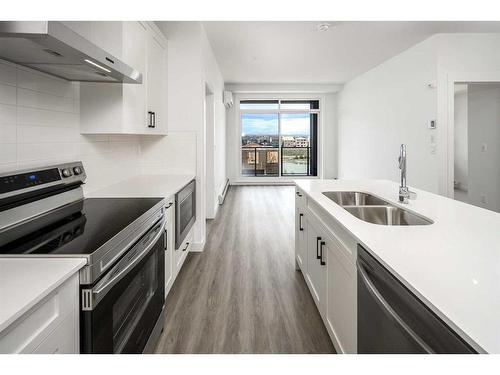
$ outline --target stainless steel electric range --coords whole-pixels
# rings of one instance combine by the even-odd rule
[[[165,242],[163,198],[92,198],[84,199],[82,185],[87,177],[81,161],[47,167],[0,174],[0,257],[85,257],[88,263],[80,272],[80,332],[82,353],[134,353],[151,352],[163,327],[164,287],[164,260]]]

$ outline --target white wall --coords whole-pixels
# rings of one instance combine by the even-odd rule
[[[438,190],[436,156],[431,154],[428,146],[434,131],[427,128],[428,122],[436,117],[437,99],[436,90],[427,88],[427,84],[436,80],[437,73],[435,51],[435,43],[423,42],[347,83],[339,96],[338,112],[339,130],[339,178],[383,178],[397,181],[399,174],[397,160],[400,144],[405,143],[408,148],[408,184],[434,192]]]
[[[207,194],[212,196],[213,209],[210,213],[209,217],[215,217],[219,206],[217,198],[224,188],[226,178],[226,113],[223,99],[224,81],[207,36],[205,30],[202,30],[202,62],[203,70],[202,72],[204,81],[212,91],[214,127],[213,132],[213,136],[209,139],[213,139],[212,152],[208,153],[212,159],[206,162],[212,164],[213,176],[207,175],[211,180],[207,185],[208,189]],[[207,147],[210,147],[211,142],[207,142]]]
[[[0,173],[13,170],[79,160],[83,161],[88,177],[84,188],[86,192],[92,191],[140,173],[140,138],[136,136],[85,136],[80,134],[79,123],[79,85],[0,60]]]
[[[446,97],[447,76],[453,72],[465,72],[498,71],[500,66],[500,34],[437,34],[418,44],[347,83],[339,96],[339,172],[341,178],[383,178],[397,181],[399,174],[396,161],[399,144],[405,142],[408,146],[408,184],[433,192],[444,192],[448,167],[447,131],[443,122],[437,124],[437,130],[428,130],[428,122],[433,119],[443,119]],[[437,89],[428,89],[428,83],[437,84]]]
[[[500,212],[500,84],[469,84],[468,89],[468,107],[467,111],[468,135],[468,166],[469,174],[468,197],[469,203]]]
[[[337,96],[336,92],[326,92],[322,90],[338,90],[341,86],[335,85],[280,85],[230,84],[225,88],[233,92],[234,106],[226,111],[226,161],[227,175],[231,183],[289,183],[294,178],[252,177],[240,177],[241,153],[241,141],[240,124],[239,101],[245,99],[278,99],[282,98],[297,99],[320,99],[320,123],[319,134],[320,144],[319,151],[320,155],[318,169],[320,178],[335,178],[337,174],[337,143],[336,139],[337,129],[337,118],[336,114]]]
[[[205,219],[206,215],[206,137],[204,125],[204,106],[205,86],[206,82],[214,89],[215,109],[215,134],[225,134],[225,119],[218,98],[222,98],[222,78],[204,30],[200,22],[158,22],[157,24],[167,37],[168,41],[168,113],[169,135],[181,133],[190,133],[196,145],[195,150],[187,149],[180,153],[172,155],[172,159],[186,158],[190,160],[195,160],[197,185],[197,219],[194,230],[196,244],[195,249],[199,250],[205,241],[206,231]],[[224,146],[216,147],[221,143],[216,143],[215,168],[219,173],[215,178],[215,187],[219,180],[225,179],[225,166],[220,160],[225,151]],[[154,147],[156,153],[160,153],[163,148],[166,155],[169,151],[167,141],[161,141],[165,145],[159,144]]]

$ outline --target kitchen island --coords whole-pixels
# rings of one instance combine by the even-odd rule
[[[356,352],[356,321],[347,317],[356,313],[356,247],[358,243],[364,248],[473,348],[479,352],[500,353],[500,230],[500,214],[417,189],[417,198],[404,205],[398,203],[398,184],[390,181],[380,180],[296,180],[297,224],[299,228],[296,240],[297,262],[304,274],[305,252],[301,255],[299,242],[303,232],[303,220],[311,220],[325,228],[335,240],[338,248],[343,250],[338,253],[345,271],[343,292],[339,294],[351,308],[329,313],[328,298],[321,288],[312,288],[327,301],[317,302],[318,308],[324,309],[325,322],[338,349],[345,352]],[[329,191],[352,191],[368,193],[386,200],[395,205],[432,220],[430,225],[410,225],[406,226],[373,224],[359,219],[323,194]],[[350,327],[342,334],[334,331],[335,319],[339,322],[338,327]],[[314,286],[313,276],[309,281],[306,273],[306,282]],[[316,284],[329,283],[320,279]],[[322,277],[328,279],[330,273]]]

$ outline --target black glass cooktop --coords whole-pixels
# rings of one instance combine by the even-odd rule
[[[71,205],[68,215],[61,220],[37,230],[5,244],[0,247],[0,255],[37,254],[84,255],[91,254],[117,234],[161,201],[161,198],[89,198]]]

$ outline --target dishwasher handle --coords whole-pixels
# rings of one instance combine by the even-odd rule
[[[424,341],[420,336],[411,329],[408,325],[397,313],[384,298],[373,283],[367,273],[365,268],[366,266],[362,260],[358,258],[356,262],[358,274],[359,277],[370,294],[388,316],[390,316],[403,330],[409,336],[428,353],[435,353]]]

